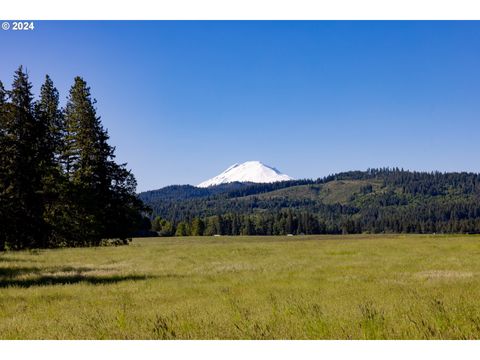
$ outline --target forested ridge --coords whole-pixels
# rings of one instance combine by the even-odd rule
[[[35,101],[27,72],[20,66],[15,73],[11,89],[7,90],[0,80],[0,249],[44,248],[66,246],[92,246],[101,244],[104,239],[117,239],[124,243],[142,224],[142,211],[146,209],[136,195],[136,180],[125,164],[116,164],[114,148],[108,144],[109,135],[102,125],[86,82],[82,77],[75,77],[64,108],[60,108],[59,93],[50,77],[46,76],[38,97]]]
[[[140,193],[140,197],[152,208],[153,229],[164,235],[211,235],[215,234],[232,235],[253,235],[371,233],[480,233],[480,174],[466,173],[417,172],[394,168],[384,168],[339,173],[315,180],[301,180],[264,184],[247,184],[235,183],[228,186],[199,189],[188,185],[169,187],[151,192]],[[173,196],[182,193],[181,197]]]

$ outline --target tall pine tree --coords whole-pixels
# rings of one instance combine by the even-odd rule
[[[108,144],[109,137],[107,131],[101,126],[100,117],[96,116],[95,101],[91,99],[90,89],[81,77],[76,77],[69,96],[65,111],[65,127],[66,131],[64,152],[61,158],[68,177],[71,183],[75,216],[79,221],[76,222],[76,233],[79,241],[86,241],[90,244],[96,245],[104,238],[115,238],[126,239],[135,228],[141,220],[140,212],[143,205],[135,196],[136,182],[132,174],[122,165],[116,164],[114,160],[114,148]]]
[[[68,191],[68,183],[66,178],[63,173],[60,161],[60,156],[62,151],[64,130],[63,115],[59,107],[59,94],[48,74],[40,90],[40,99],[35,105],[35,113],[40,131],[43,139],[38,150],[38,166],[40,167],[42,179],[40,191],[42,195],[43,207],[43,217],[47,227],[43,239],[42,247],[58,246],[66,243],[66,239],[70,230],[68,223],[68,211],[66,194]]]
[[[35,247],[39,245],[39,241],[45,233],[45,228],[42,216],[42,202],[39,191],[41,180],[41,172],[38,163],[38,152],[42,139],[42,134],[33,113],[33,96],[31,90],[32,86],[27,75],[20,66],[15,73],[10,96],[11,102],[2,104],[0,126],[2,135],[1,154],[0,194],[2,203],[3,218],[7,223],[6,230],[2,231],[2,243],[9,248]]]

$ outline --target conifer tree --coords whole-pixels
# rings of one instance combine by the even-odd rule
[[[70,212],[73,220],[71,226],[73,246],[90,245],[97,245],[100,241],[102,230],[101,218],[99,215],[101,203],[99,195],[98,167],[100,162],[99,143],[100,123],[94,107],[95,101],[91,99],[90,90],[85,81],[77,76],[70,91],[65,110],[65,129],[64,146],[60,157],[69,181]]]
[[[58,91],[54,86],[53,82],[47,74],[45,81],[40,90],[40,98],[35,107],[37,118],[41,124],[41,127],[44,132],[43,140],[42,143],[45,160],[55,167],[59,167],[59,158],[62,146],[64,126],[63,125],[63,118],[61,110],[59,108],[59,95]]]
[[[126,239],[129,235],[142,220],[140,213],[143,209],[143,204],[135,195],[136,183],[134,176],[126,169],[124,164],[120,165],[115,163],[114,148],[108,144],[109,137],[107,131],[101,126],[100,117],[96,116],[95,101],[91,99],[90,89],[81,77],[76,77],[69,96],[65,111],[65,142],[61,158],[67,175],[71,183],[73,211],[76,219],[75,230],[79,236],[77,241],[86,241],[91,245],[97,245],[102,238],[115,238]]]
[[[1,153],[1,173],[0,177],[3,214],[3,219],[8,223],[7,228],[2,235],[2,244],[10,248],[18,248],[39,246],[40,239],[46,233],[42,216],[42,201],[38,191],[41,183],[41,173],[38,164],[38,151],[42,138],[38,123],[33,114],[33,96],[31,90],[32,86],[27,75],[20,66],[15,73],[10,95],[11,103],[4,103],[5,95],[2,100],[1,129],[2,136]]]
[[[45,81],[40,90],[40,99],[35,105],[35,112],[43,140],[40,145],[38,154],[39,158],[39,164],[42,174],[41,193],[43,197],[43,214],[44,220],[47,226],[46,233],[42,247],[57,246],[65,244],[69,231],[68,218],[69,218],[66,193],[68,193],[68,182],[63,174],[60,162],[60,156],[62,148],[63,134],[63,118],[61,110],[59,108],[59,95],[58,91],[54,86],[51,78],[47,75]]]

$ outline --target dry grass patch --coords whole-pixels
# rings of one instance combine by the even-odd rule
[[[442,279],[450,279],[454,280],[459,279],[472,278],[474,275],[474,273],[470,271],[463,271],[443,270],[431,270],[427,271],[424,271],[416,273],[415,277],[423,279],[431,280]]]

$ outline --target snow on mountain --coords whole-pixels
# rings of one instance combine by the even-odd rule
[[[290,176],[283,174],[274,168],[266,165],[259,161],[248,161],[241,164],[235,164],[231,166],[219,175],[214,177],[199,184],[198,187],[207,187],[226,183],[237,182],[269,183],[280,181],[293,180]]]

